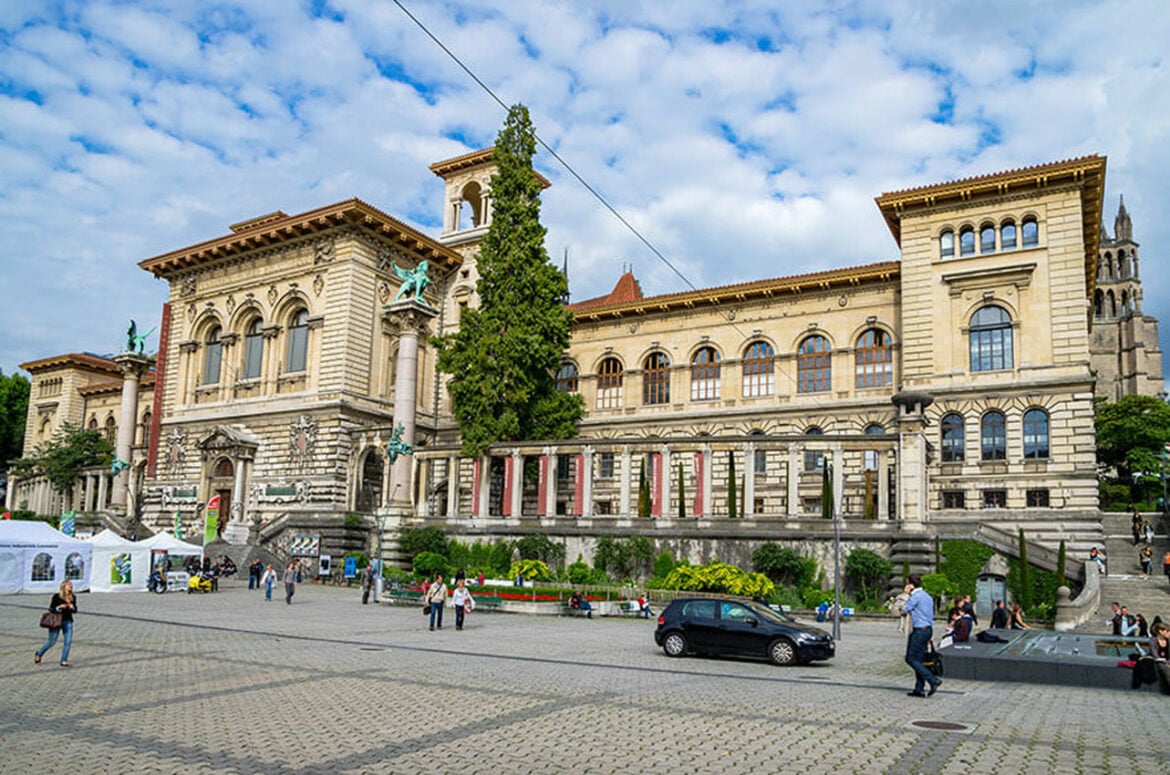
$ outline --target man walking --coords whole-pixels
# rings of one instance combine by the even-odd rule
[[[920,574],[910,574],[907,589],[909,597],[903,609],[911,618],[911,631],[908,637],[905,661],[915,673],[915,689],[907,694],[913,697],[922,697],[933,696],[943,680],[933,675],[923,663],[927,645],[931,641],[933,633],[934,601],[921,587],[922,582]],[[929,692],[923,691],[928,683],[930,685]]]
[[[295,592],[298,572],[297,562],[293,559],[289,564],[283,576],[283,580],[286,591],[286,603],[291,605],[291,600]]]
[[[372,562],[363,569],[361,576],[362,600],[363,605],[368,604],[370,593],[373,586],[374,575]]]

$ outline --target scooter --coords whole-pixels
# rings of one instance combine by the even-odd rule
[[[189,578],[187,592],[190,594],[197,591],[205,593],[211,592],[212,588],[211,580],[201,573],[193,575]]]
[[[148,591],[161,594],[167,592],[167,581],[166,576],[155,570],[150,576],[148,580]]]

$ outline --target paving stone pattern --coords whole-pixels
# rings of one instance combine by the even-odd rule
[[[996,772],[1153,774],[1167,771],[1170,699],[1155,693],[950,681],[930,700],[905,696],[913,681],[901,661],[904,645],[892,622],[847,622],[833,663],[783,669],[759,661],[666,658],[652,643],[653,621],[476,613],[459,633],[450,614],[442,631],[429,632],[419,609],[362,605],[357,589],[301,585],[291,606],[230,584],[210,595],[88,594],[80,597],[71,668],[58,668],[59,644],[40,667],[31,659],[45,632],[36,626],[47,595],[0,597],[0,770],[19,773],[527,773],[728,772],[875,773]],[[915,729],[914,720],[966,724],[962,732]]]

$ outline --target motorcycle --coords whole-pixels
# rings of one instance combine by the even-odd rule
[[[164,574],[156,570],[152,573],[148,579],[148,591],[161,594],[167,592],[167,578]]]

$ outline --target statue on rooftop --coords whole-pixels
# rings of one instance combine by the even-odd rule
[[[145,343],[150,334],[158,327],[153,327],[144,334],[138,336],[136,323],[132,318],[127,333],[126,348],[126,352],[138,354],[144,354]]]
[[[422,260],[415,270],[403,270],[395,262],[391,261],[391,266],[398,277],[403,281],[400,286],[394,301],[397,301],[407,294],[413,291],[414,295],[413,301],[423,303],[422,294],[424,290],[431,282],[427,274],[430,263],[426,260]]]

